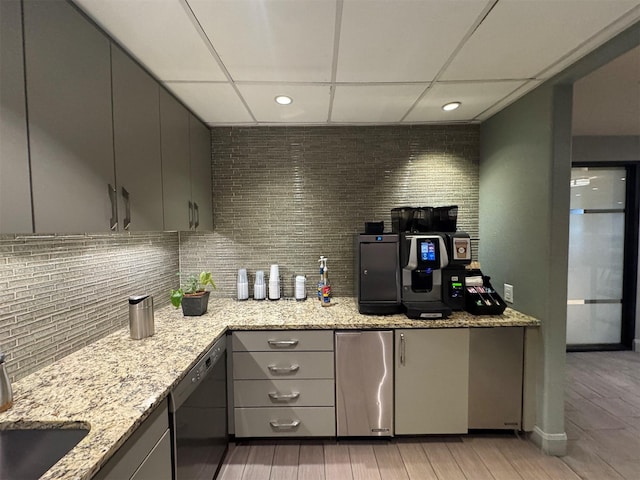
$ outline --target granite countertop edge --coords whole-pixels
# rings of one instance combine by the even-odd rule
[[[312,299],[300,302],[291,300],[241,302],[228,298],[211,298],[208,313],[200,317],[183,317],[181,312],[169,306],[155,311],[155,335],[141,340],[131,340],[127,326],[20,380],[13,385],[14,403],[12,408],[0,414],[0,429],[31,428],[44,429],[90,427],[89,434],[43,475],[42,479],[90,479],[103,466],[158,405],[162,404],[172,389],[212,345],[229,330],[362,329],[503,327],[511,326],[539,327],[539,320],[511,309],[498,316],[474,316],[465,312],[456,312],[447,320],[411,320],[403,315],[372,316],[359,314],[355,298],[335,298],[329,308]]]

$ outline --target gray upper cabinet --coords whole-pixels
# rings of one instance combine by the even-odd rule
[[[191,189],[195,212],[194,225],[194,230],[209,231],[213,231],[212,188],[211,151],[211,139],[209,129],[194,116],[189,114],[191,174],[192,184]]]
[[[161,88],[160,99],[162,162],[164,206],[164,230],[183,230],[213,231],[213,225],[211,175],[211,153],[209,129],[192,114],[169,93]]]
[[[112,44],[113,119],[115,158],[117,177],[118,215],[118,230],[145,231],[163,229],[162,177],[161,167],[159,87],[155,80],[117,46]]]
[[[33,201],[34,223],[36,232],[86,232],[110,230],[115,213],[110,196],[110,187],[115,187],[111,93],[110,41],[69,3],[58,1],[24,1],[24,36]]]
[[[164,206],[164,230],[190,230],[193,226],[193,209],[191,199],[191,187],[189,133],[189,111],[165,90],[160,88],[162,171]]]
[[[0,179],[0,233],[29,233],[33,232],[29,170],[23,59],[21,9],[20,0],[1,0],[0,5]]]

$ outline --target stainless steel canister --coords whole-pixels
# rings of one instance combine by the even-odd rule
[[[154,321],[153,298],[151,295],[138,295],[129,297],[129,317],[130,335],[132,339],[142,339],[154,335]]]

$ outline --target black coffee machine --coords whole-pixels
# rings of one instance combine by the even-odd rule
[[[457,205],[446,207],[403,207],[392,210],[392,220],[393,228],[400,236],[401,301],[408,318],[425,319],[447,318],[453,310],[462,310],[464,306],[464,288],[465,266],[471,262],[471,247],[469,234],[456,230],[457,216]]]

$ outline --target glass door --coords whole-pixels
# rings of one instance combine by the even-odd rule
[[[625,234],[626,167],[578,167],[572,169],[571,183],[570,226],[568,272],[567,345],[572,346],[597,345],[618,345],[622,343],[622,308]]]

